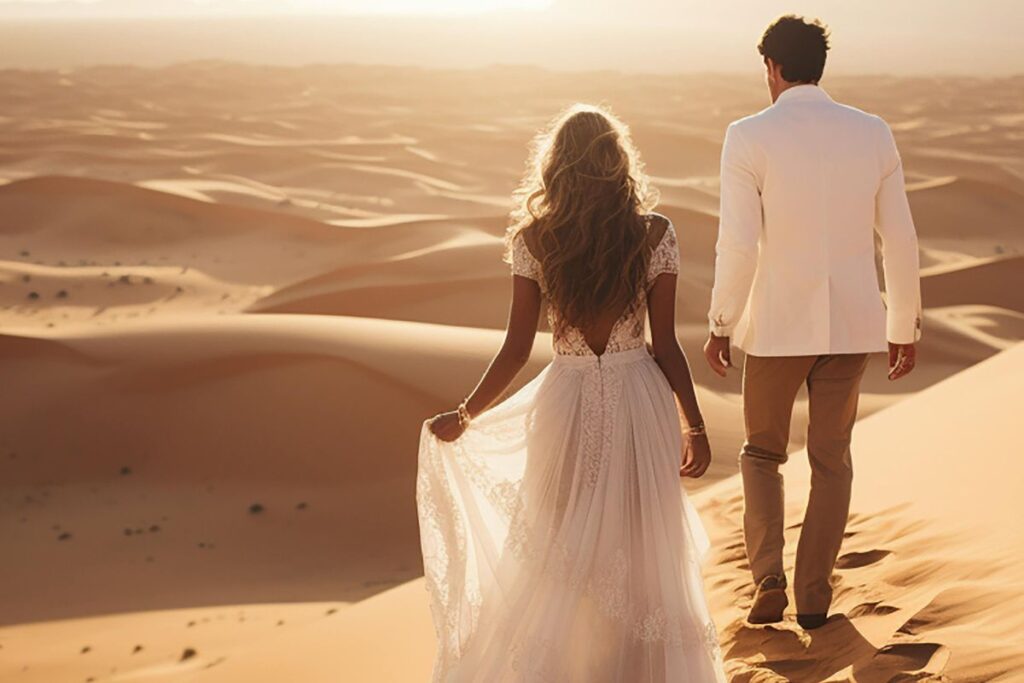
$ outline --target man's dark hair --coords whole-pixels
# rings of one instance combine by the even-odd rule
[[[802,17],[794,15],[785,15],[773,22],[765,31],[758,46],[759,53],[767,60],[769,58],[782,67],[782,76],[787,82],[806,83],[817,83],[823,74],[829,43],[829,32],[827,27],[818,20],[809,21]]]

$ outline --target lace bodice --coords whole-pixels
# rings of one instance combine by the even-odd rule
[[[640,347],[645,344],[645,336],[647,307],[646,292],[642,292],[614,324],[604,353],[614,353]],[[674,227],[670,220],[663,217],[668,223],[664,233],[653,251],[648,269],[647,282],[648,289],[657,276],[663,273],[678,273],[679,267],[678,245]],[[511,247],[511,268],[513,273],[535,280],[546,295],[547,290],[540,262],[532,254],[526,244],[523,236],[520,232],[514,237]],[[595,356],[580,329],[567,325],[561,334],[556,333],[553,339],[553,347],[556,354],[583,356]],[[547,305],[547,316],[550,328],[557,331],[557,313],[553,306]],[[647,229],[651,230],[652,214],[646,217]]]

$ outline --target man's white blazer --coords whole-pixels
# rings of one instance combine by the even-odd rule
[[[881,118],[835,102],[817,85],[798,85],[783,92],[772,107],[730,124],[726,135],[721,162],[721,205],[715,281],[709,318],[713,334],[732,337],[738,347],[756,356],[817,355],[884,351],[888,342],[911,343],[920,337],[921,311],[917,239],[905,191],[901,161],[890,128]],[[875,233],[880,236],[886,297],[880,293],[875,257]]]

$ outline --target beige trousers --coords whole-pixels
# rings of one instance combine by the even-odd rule
[[[748,558],[756,584],[769,575],[783,576],[784,488],[779,466],[786,461],[793,405],[800,386],[806,383],[809,397],[809,420],[807,448],[812,473],[810,493],[797,549],[794,589],[798,614],[827,613],[832,598],[831,575],[840,548],[848,518],[852,476],[850,441],[857,410],[860,381],[869,358],[866,353],[815,356],[746,357],[743,376],[743,394],[746,440],[739,459],[744,489],[744,534]]]

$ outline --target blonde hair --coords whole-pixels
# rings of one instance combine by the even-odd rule
[[[512,242],[520,232],[533,232],[550,304],[557,310],[559,325],[570,324],[582,329],[597,320],[600,314],[616,303],[632,305],[645,288],[650,254],[645,218],[657,203],[657,192],[651,187],[627,127],[607,107],[576,104],[563,111],[535,138],[524,178],[513,196],[515,204],[506,238],[506,260],[510,262]]]

